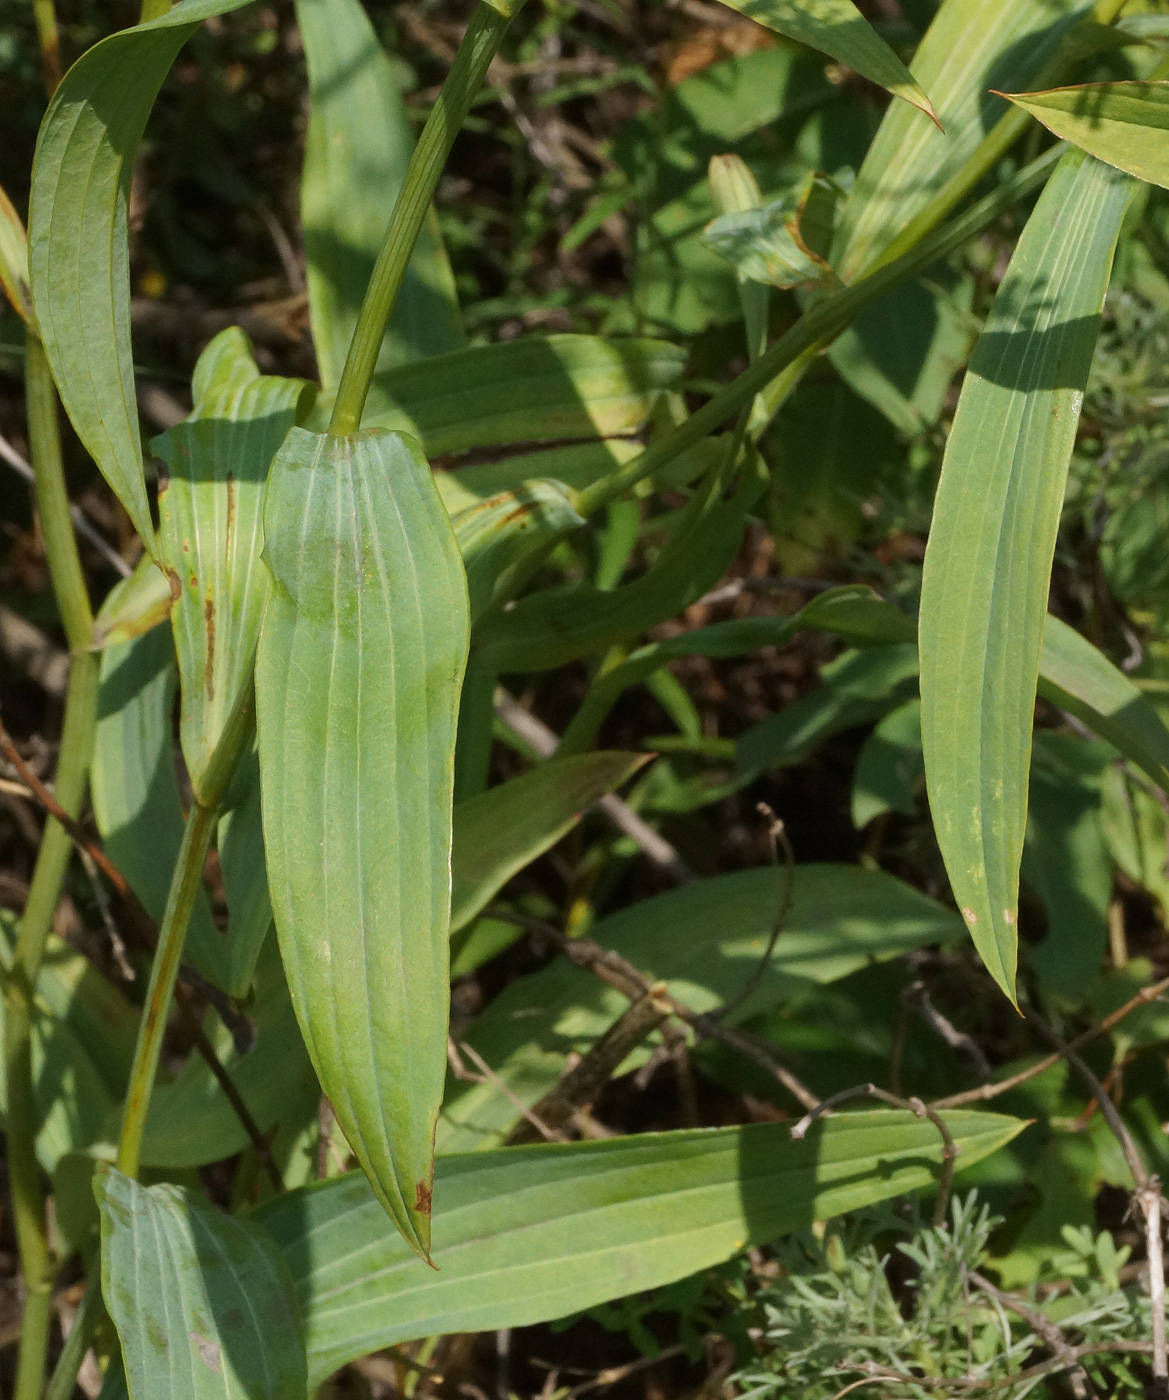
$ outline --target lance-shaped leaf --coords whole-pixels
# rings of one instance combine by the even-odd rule
[[[128,200],[136,152],[154,99],[181,46],[201,21],[240,8],[248,0],[186,0],[149,23],[115,33],[89,49],[63,78],[42,121],[33,168],[30,213],[30,273],[37,321],[63,403],[78,435],[125,508],[148,549],[153,549],[154,532],[145,484],[131,354],[128,234]]]
[[[31,323],[32,315],[31,293],[29,284],[27,240],[23,223],[4,190],[0,187],[0,284],[13,308],[26,323]]]
[[[95,1182],[102,1223],[102,1289],[106,1306],[118,1331],[130,1400],[303,1400],[307,1390],[305,1341],[293,1279],[277,1246],[261,1226],[219,1212],[197,1192],[167,1184],[146,1188],[112,1168]]]
[[[1169,81],[1131,81],[1074,86],[1030,93],[1001,94],[1039,120],[1058,137],[1065,139],[1099,159],[1146,181],[1169,189]]]
[[[741,1249],[881,1200],[930,1186],[939,1170],[941,1141],[936,1129],[906,1112],[842,1113],[817,1125],[803,1141],[793,1142],[786,1124],[637,1135],[598,1142],[507,1149],[439,1160],[435,1185],[434,1258],[439,1272],[427,1271],[388,1228],[366,1183],[357,1173],[284,1195],[256,1213],[284,1251],[300,1297],[308,1340],[310,1385],[318,1384],[347,1361],[388,1345],[422,1336],[535,1324],[668,1282],[719,1263]],[[958,1171],[1010,1143],[1026,1124],[998,1114],[953,1112],[943,1115],[959,1149]]]
[[[152,446],[170,474],[159,493],[160,521],[157,544],[160,561],[168,572],[175,601],[171,614],[181,681],[181,737],[184,756],[196,797],[213,805],[218,794],[205,790],[210,765],[226,728],[249,693],[256,644],[268,583],[261,561],[263,500],[269,465],[296,418],[299,406],[310,389],[305,381],[261,376],[242,331],[229,327],[206,350],[194,377],[195,407],[189,418],[154,440]]]
[[[891,104],[867,153],[845,207],[834,244],[833,261],[844,280],[850,283],[966,162],[995,122],[1009,110],[990,90],[995,88],[1018,89],[1033,80],[1071,29],[1093,9],[1089,0],[947,0],[940,6],[915,55],[910,71],[932,98],[941,127],[930,125],[904,104]]]
[[[257,714],[270,895],[292,998],[315,1068],[347,1137],[383,1204],[412,1246],[424,1252],[428,1246],[433,1132],[442,1092],[447,1022],[451,818],[456,717],[469,637],[466,579],[450,523],[416,443],[395,433],[372,431],[340,438],[294,429],[272,466],[265,518],[266,556],[273,580],[256,666]]]
[[[811,173],[794,192],[759,208],[723,214],[706,226],[702,241],[733,266],[741,278],[785,289],[807,285],[836,291],[842,284],[824,257],[831,242],[833,211],[841,191],[827,176]],[[826,229],[826,237],[818,238],[816,234]]]
[[[601,751],[551,760],[525,774],[460,803],[454,810],[453,833],[451,933],[455,933],[482,909],[506,881],[558,841],[575,824],[584,809],[622,783],[647,762],[649,755]]]
[[[945,455],[924,566],[920,622],[922,738],[932,815],[954,895],[983,961],[1009,998],[1015,998],[1018,882],[1026,822],[1033,711],[1045,627],[1050,574],[1066,476],[1120,226],[1134,188],[1133,180],[1077,151],[1062,160],[1023,232],[971,362]]]
[[[94,814],[108,854],[156,922],[161,920],[183,836],[185,817],[176,774],[173,733],[173,717],[177,678],[170,627],[158,626],[128,642],[110,643],[102,652],[98,718],[91,786]],[[224,942],[215,926],[206,894],[201,888],[197,892],[185,943],[185,956],[210,982],[222,987],[226,979]],[[97,618],[99,630],[110,619],[104,606]],[[158,575],[153,562],[146,567]]]
[[[826,53],[936,120],[930,98],[903,63],[863,17],[851,0],[723,0],[728,6],[767,28]]]
[[[685,366],[686,351],[667,342],[647,339],[613,340],[583,335],[566,334],[549,336],[524,336],[508,342],[472,348],[378,374],[373,381],[363,426],[392,428],[418,437],[429,456],[509,443],[529,443],[631,434],[642,430],[665,391],[678,385]],[[319,410],[327,408],[330,396],[322,395]],[[525,472],[529,476],[553,473]]]
[[[323,388],[336,389],[362,301],[415,145],[413,132],[392,67],[359,0],[298,0],[296,10],[309,76],[310,106],[301,189],[307,287],[313,341]],[[420,232],[377,362],[380,368],[461,348],[463,337],[454,280],[433,215]]]

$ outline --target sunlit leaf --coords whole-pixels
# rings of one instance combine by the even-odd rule
[[[317,1384],[349,1360],[409,1338],[531,1325],[662,1284],[716,1264],[743,1248],[881,1200],[930,1186],[939,1169],[941,1142],[936,1129],[906,1112],[843,1113],[818,1125],[803,1141],[793,1142],[784,1124],[640,1135],[597,1142],[510,1149],[439,1159],[435,1181],[434,1274],[414,1258],[386,1221],[362,1176],[355,1174],[285,1195],[256,1213],[284,1251],[301,1300],[308,1340],[310,1386]],[[986,1113],[946,1113],[945,1119],[959,1148],[958,1169],[977,1162],[1012,1140],[1026,1124],[1017,1119]]]
[[[303,1400],[306,1393],[305,1341],[293,1280],[277,1246],[262,1228],[241,1218],[221,1214],[201,1194],[168,1183],[146,1188],[113,1169],[95,1180],[102,1220],[102,1292],[119,1335],[130,1400]]]
[[[1068,466],[1119,230],[1135,185],[1116,170],[1074,151],[1060,163],[1021,237],[968,370],[944,460],[924,567],[920,623],[922,734],[931,811],[952,889],[979,953],[1002,990],[1014,1001],[1019,873],[1025,827],[1033,710],[1045,628],[1050,574]]]
[[[264,819],[270,894],[293,1003],[315,1068],[346,1136],[387,1210],[413,1246],[424,1251],[428,1243],[433,1130],[442,1092],[448,1007],[451,812],[456,718],[469,632],[466,580],[454,535],[426,463],[411,440],[380,430],[340,439],[294,428],[272,466],[265,516],[266,555],[273,582],[257,655],[256,690]]]

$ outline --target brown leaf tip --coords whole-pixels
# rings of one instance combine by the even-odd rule
[[[417,1213],[429,1216],[431,1214],[432,1188],[427,1182],[421,1180],[417,1183],[414,1209]]]

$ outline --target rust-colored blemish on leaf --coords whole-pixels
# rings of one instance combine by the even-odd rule
[[[432,1190],[430,1184],[420,1180],[417,1184],[414,1208],[416,1212],[429,1216],[431,1212]]]
[[[177,573],[174,569],[168,569],[166,572],[168,583],[171,595],[172,603],[178,601],[181,594],[181,582]]]
[[[207,647],[205,685],[208,701],[212,700],[214,696],[214,675],[213,671],[215,642],[215,611],[212,596],[208,594],[204,607],[204,612]]]

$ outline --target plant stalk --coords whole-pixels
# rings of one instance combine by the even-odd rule
[[[602,508],[718,428],[803,355],[827,345],[868,306],[896,286],[957,249],[1045,179],[1066,148],[1062,144],[1050,149],[987,197],[893,262],[887,263],[858,282],[812,306],[792,329],[735,379],[688,418],[615,473],[576,493],[572,502],[580,514],[587,516]]]
[[[342,373],[328,431],[339,437],[357,432],[383,338],[419,234],[449,152],[510,23],[524,0],[499,0],[499,6],[480,0],[413,154],[387,230],[386,239],[369,282]]]
[[[126,1176],[138,1177],[142,1139],[168,1015],[191,912],[202,878],[205,861],[217,820],[217,808],[194,804],[189,813],[163,916],[130,1075],[116,1164]]]

